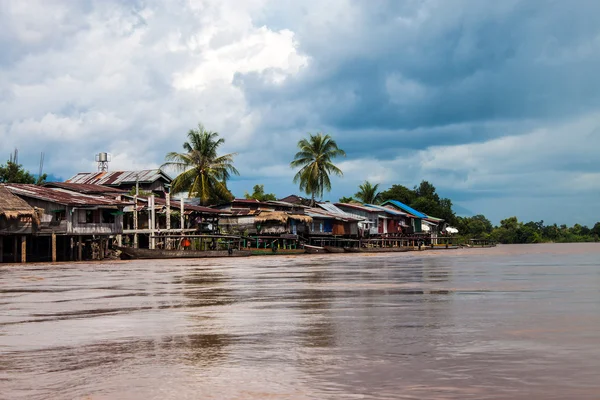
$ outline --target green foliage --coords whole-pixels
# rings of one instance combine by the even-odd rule
[[[559,243],[576,242],[589,242],[598,241],[598,235],[594,233],[594,228],[590,228],[576,224],[570,228],[565,225],[557,226],[556,224],[545,226],[543,221],[535,222],[532,221],[525,223],[518,221],[517,217],[514,216],[501,221],[500,225],[491,231],[490,238],[499,242],[508,244],[517,243],[532,243],[555,242]],[[595,227],[599,224],[598,222]]]
[[[404,186],[400,185],[391,185],[393,186],[389,189],[380,193],[380,197],[382,202],[389,200],[396,200],[408,205],[410,205],[414,200],[416,196],[414,191]]]
[[[247,191],[244,195],[246,199],[254,199],[260,201],[267,201],[271,200],[272,201],[277,200],[275,194],[271,193],[264,193],[264,185],[255,185],[253,188],[253,193],[251,194],[250,195]]]
[[[436,187],[427,181],[422,181],[419,186],[415,186],[413,190],[401,185],[394,185],[389,189],[380,194],[381,201],[393,200],[397,200],[415,209],[433,217],[441,218],[451,225],[455,225],[457,221],[454,213],[452,210],[452,201],[447,198],[441,198],[436,192]]]
[[[300,140],[297,145],[299,150],[295,155],[293,161],[289,164],[293,168],[300,168],[294,178],[294,183],[299,183],[300,190],[310,195],[314,204],[315,197],[322,198],[324,190],[331,191],[330,173],[339,176],[344,175],[339,168],[333,164],[332,159],[337,157],[346,155],[344,151],[338,148],[337,143],[327,134],[318,133],[315,135],[309,134],[309,138]]]
[[[233,159],[236,153],[232,153],[219,156],[217,150],[226,141],[216,132],[207,131],[200,123],[198,128],[190,130],[187,135],[188,141],[183,144],[184,153],[171,152],[166,155],[166,161],[163,165],[173,167],[182,172],[172,181],[172,191],[176,193],[184,191],[188,192],[189,197],[198,197],[202,206],[222,201],[230,201],[233,197],[226,184],[231,174],[240,175],[233,165]]]
[[[357,201],[352,197],[341,197],[339,200],[340,203],[351,203]]]
[[[7,161],[7,163],[3,165],[0,165],[0,183],[14,183],[35,184],[40,185],[46,182],[47,174],[43,174],[37,178],[28,171],[24,170],[21,164],[16,163],[12,161]]]
[[[469,238],[488,238],[491,233],[493,229],[493,225],[485,216],[481,215],[477,215],[472,217],[456,217],[456,227],[459,231],[459,234],[466,236]]]
[[[364,183],[359,186],[359,191],[355,195],[356,199],[363,203],[372,204],[377,204],[380,199],[380,193],[378,192],[379,184],[372,185],[369,181],[365,181]]]

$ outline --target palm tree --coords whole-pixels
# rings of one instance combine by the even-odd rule
[[[322,198],[324,190],[331,191],[331,182],[329,176],[332,173],[338,176],[343,176],[342,171],[332,163],[332,159],[338,156],[345,156],[346,154],[343,150],[339,149],[336,142],[327,134],[318,133],[315,135],[309,134],[309,138],[300,140],[297,145],[299,149],[290,165],[293,168],[300,168],[293,180],[294,183],[300,182],[299,189],[312,196],[311,197],[313,206],[317,195]]]
[[[219,133],[207,131],[202,124],[198,124],[198,128],[190,130],[187,134],[188,141],[183,144],[184,153],[170,152],[166,155],[166,161],[162,166],[174,167],[181,172],[172,182],[172,192],[179,192],[187,191],[190,197],[199,197],[202,205],[206,205],[212,202],[220,200],[229,200],[233,197],[227,188],[226,183],[231,174],[240,175],[233,165],[233,158],[238,153],[231,153],[219,156],[217,154],[217,149],[226,141],[222,138],[218,138]]]
[[[374,204],[380,200],[380,193],[376,190],[378,190],[379,184],[372,185],[369,181],[365,181],[363,184],[359,185],[359,191],[355,195],[355,197],[364,203],[370,204]]]

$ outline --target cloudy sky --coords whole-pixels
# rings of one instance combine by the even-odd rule
[[[281,197],[296,191],[289,166],[298,140],[309,132],[323,131],[332,135],[348,155],[339,163],[345,174],[325,198],[333,200],[352,194],[365,178],[386,188],[395,183],[411,187],[426,178],[462,209],[487,215],[493,222],[512,215],[527,220],[590,225],[600,219],[600,2],[593,0],[554,1],[406,0],[298,0],[42,1],[0,0],[0,163],[17,147],[23,166],[37,172],[40,152],[45,152],[45,171],[65,180],[79,171],[95,171],[94,154],[104,150],[112,154],[111,170],[149,168],[160,166],[167,151],[180,151],[186,132],[200,122],[226,139],[223,152],[237,152],[236,165],[242,175],[229,185],[238,197],[258,182]]]

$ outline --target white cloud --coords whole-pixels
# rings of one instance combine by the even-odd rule
[[[186,132],[200,121],[209,129],[219,131],[227,140],[225,151],[240,151],[259,134],[255,128],[262,116],[247,107],[243,93],[232,82],[236,73],[258,72],[273,82],[281,82],[291,74],[296,74],[309,60],[297,50],[293,32],[285,29],[275,30],[253,24],[253,14],[260,11],[263,1],[240,2],[207,0],[202,1],[170,3],[150,2],[140,8],[132,3],[94,2],[89,10],[80,9],[63,2],[56,5],[47,3],[24,5],[19,2],[8,2],[3,20],[10,22],[4,34],[31,50],[0,66],[0,94],[7,93],[0,101],[3,112],[0,116],[0,140],[2,150],[20,147],[22,154],[48,152],[46,169],[60,176],[69,176],[92,162],[94,154],[100,151],[112,151],[114,159],[111,168],[133,168],[137,166],[161,164],[165,151],[180,149]],[[61,161],[64,151],[76,154],[90,163],[67,164]],[[29,7],[34,7],[31,14],[24,11]],[[29,164],[37,162],[32,155]]]

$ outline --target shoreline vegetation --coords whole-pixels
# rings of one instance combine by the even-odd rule
[[[452,233],[453,243],[467,243],[471,238],[504,244],[597,242],[600,238],[600,221],[592,227],[576,224],[572,226],[552,224],[547,226],[543,221],[521,222],[514,216],[501,220],[499,225],[495,226],[482,214],[468,217],[456,216],[451,199],[440,197],[434,185],[424,180],[412,189],[396,183],[385,190],[379,192],[380,184],[366,181],[358,186],[358,192],[352,196],[339,198],[339,203],[379,205],[389,200],[397,200],[427,215],[443,220],[445,226],[451,227],[459,233]],[[183,153],[167,152],[163,167],[170,167],[179,172],[171,184],[174,193],[186,193],[189,197],[198,199],[201,206],[213,206],[236,198],[226,185],[232,175],[241,175],[234,165],[235,153],[219,155],[218,148],[226,142],[217,132],[206,130],[201,123],[197,127],[187,132],[187,140],[183,145]],[[298,149],[289,166],[296,171],[292,181],[299,184],[299,190],[308,196],[307,202],[312,206],[327,192],[331,191],[330,175],[343,176],[343,172],[333,162],[338,157],[347,157],[345,153],[330,135],[319,132],[300,140],[297,145]],[[18,160],[18,150],[14,150],[6,164],[0,164],[0,183],[29,183],[44,184],[47,177],[40,169],[39,177],[25,170]],[[265,193],[264,184],[255,184],[252,193],[244,192],[244,198],[262,201],[277,199],[274,193]]]

